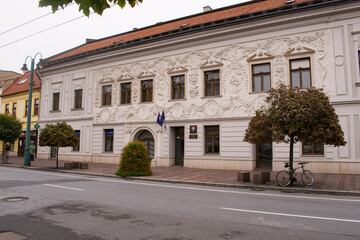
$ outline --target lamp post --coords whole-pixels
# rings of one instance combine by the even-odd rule
[[[26,62],[29,57],[31,60],[30,79],[29,94],[27,114],[26,134],[25,150],[24,157],[24,166],[30,166],[30,134],[31,116],[32,96],[33,81],[34,73],[34,63],[37,56],[40,55],[40,63],[42,57],[41,53],[36,53],[36,55],[32,58],[31,56],[27,56],[21,70],[26,71],[28,71]]]

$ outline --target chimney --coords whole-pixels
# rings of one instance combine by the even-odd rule
[[[86,44],[96,41],[96,39],[92,39],[86,38]]]
[[[206,12],[214,10],[209,6],[206,6],[204,7],[203,8],[203,12]]]

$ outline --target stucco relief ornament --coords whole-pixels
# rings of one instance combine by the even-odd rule
[[[198,69],[191,69],[189,76],[189,83],[194,86],[197,86],[198,84],[199,75],[198,73]]]
[[[211,101],[206,104],[205,105],[204,111],[207,116],[211,116],[211,117],[216,115],[217,114],[219,110],[219,106],[213,101]]]
[[[198,87],[199,86],[194,86],[196,87],[192,87],[189,91],[190,96],[191,98],[195,98],[199,96]]]
[[[148,116],[149,114],[149,110],[148,112],[147,106],[143,105],[144,106],[141,106],[138,110],[137,114],[138,116],[141,120],[145,120]]]
[[[107,111],[106,111],[102,113],[101,115],[101,119],[104,123],[105,122],[109,121],[110,117],[110,113]]]
[[[240,80],[238,76],[232,76],[230,80],[230,92],[231,94],[235,94],[239,93],[241,89],[240,84]]]
[[[111,82],[115,80],[117,78],[114,75],[114,73],[113,68],[105,68],[107,69],[103,69],[99,70],[99,73],[101,77],[102,80],[103,78],[102,82]]]
[[[172,106],[169,112],[170,112],[170,116],[172,116],[172,118],[176,120],[182,118],[183,118],[184,110],[182,105],[180,104],[176,104]]]

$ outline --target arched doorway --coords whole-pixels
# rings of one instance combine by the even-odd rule
[[[155,143],[153,135],[147,130],[144,130],[140,132],[137,138],[137,140],[144,142],[144,143],[148,150],[149,154],[149,158],[152,159],[154,158],[155,147]]]

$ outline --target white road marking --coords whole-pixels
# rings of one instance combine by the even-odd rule
[[[303,218],[314,219],[325,220],[334,221],[349,222],[356,223],[360,223],[360,220],[352,219],[333,218],[323,217],[314,216],[300,215],[290,214],[271,212],[258,211],[242,209],[229,208],[221,207],[222,210],[236,211],[241,212],[253,213],[269,215],[283,216],[292,217]]]
[[[59,188],[71,190],[80,191],[84,191],[84,189],[75,188],[62,186],[58,185],[47,184],[43,184],[41,185],[47,186]]]
[[[126,184],[132,184],[150,186],[169,188],[180,189],[190,190],[203,191],[213,192],[226,193],[236,194],[249,195],[263,196],[270,197],[287,198],[304,199],[318,200],[325,201],[323,200],[329,201],[352,202],[360,202],[360,199],[354,199],[334,198],[316,197],[282,194],[261,193],[257,192],[232,191],[228,190],[218,189],[202,188],[192,187],[173,185],[168,185],[153,183],[144,182],[140,182],[133,180],[109,179],[97,177],[79,176],[72,175],[68,174],[55,173],[33,170],[40,174],[58,176],[72,178],[83,179],[97,181],[108,182],[112,182]],[[30,170],[11,168],[7,168],[7,170],[18,171],[23,172],[27,172]]]
[[[312,197],[293,195],[272,194],[268,193],[247,192],[241,191],[234,191],[218,189],[201,188],[191,187],[168,185],[149,183],[121,180],[106,179],[96,178],[89,178],[89,180],[101,181],[108,182],[116,182],[130,184],[143,185],[160,187],[171,188],[190,190],[205,191],[211,192],[228,193],[237,194],[250,195],[267,196],[285,198],[297,198],[302,199],[323,200],[335,201],[352,202],[360,202],[360,200],[358,199],[350,199],[330,198],[316,197]]]

